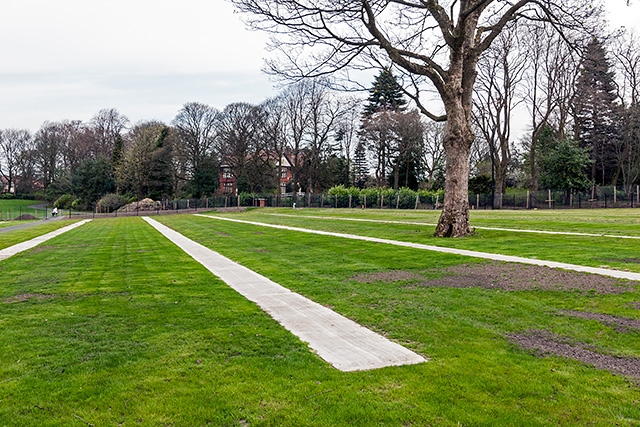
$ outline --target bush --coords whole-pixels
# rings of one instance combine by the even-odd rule
[[[14,194],[10,193],[3,193],[0,197],[2,199],[13,199],[15,198]]]
[[[101,212],[105,212],[110,213],[115,211],[121,207],[127,204],[128,200],[124,197],[120,195],[112,193],[109,193],[100,199],[97,205],[97,209]]]
[[[54,203],[54,207],[55,207],[59,209],[70,209],[72,206],[72,202],[74,201],[74,197],[70,194],[64,194],[58,198]]]

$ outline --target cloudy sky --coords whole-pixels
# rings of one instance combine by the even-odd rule
[[[203,102],[221,109],[230,102],[243,101],[257,103],[275,94],[272,83],[261,72],[267,39],[265,34],[247,30],[229,3],[224,0],[3,0],[0,22],[0,128],[25,128],[34,131],[46,120],[76,119],[87,121],[101,108],[116,108],[134,122],[145,119],[156,119],[169,123],[183,103],[193,101]],[[606,0],[613,26],[634,26],[640,15],[640,1],[633,1],[631,7],[624,7],[625,0]]]

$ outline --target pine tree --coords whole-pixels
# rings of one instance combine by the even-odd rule
[[[356,186],[361,188],[364,187],[365,182],[368,174],[368,164],[366,156],[366,147],[362,141],[359,141],[355,149],[354,153],[353,166],[354,182]]]
[[[593,161],[591,168],[591,179],[603,185],[610,183],[616,172],[615,148],[620,139],[618,125],[620,119],[619,106],[616,102],[616,88],[613,73],[603,45],[599,40],[593,39],[587,46],[583,57],[583,61],[576,86],[576,93],[574,106],[575,122],[575,137],[581,147],[590,150]]]
[[[404,98],[402,89],[393,75],[390,69],[386,68],[381,71],[374,81],[372,87],[369,91],[368,103],[365,108],[365,117],[380,111],[385,110],[397,112],[404,111],[407,102]]]

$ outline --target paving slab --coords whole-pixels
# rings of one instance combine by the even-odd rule
[[[44,242],[78,227],[90,221],[91,220],[84,220],[45,234],[24,242],[22,242],[4,249],[0,250],[0,260],[3,260],[16,254],[33,248]]]
[[[273,228],[329,236],[344,238],[363,241],[393,245],[437,252],[507,262],[541,266],[581,272],[635,281],[640,281],[640,273],[629,272],[623,271],[577,265],[552,261],[497,254],[435,246],[394,240],[349,234],[332,232],[272,224],[208,215],[196,214],[198,216],[219,220]]]
[[[302,296],[190,239],[149,217],[142,217],[148,223],[228,285],[246,298],[255,303],[288,330],[305,342],[323,359],[341,371],[354,371],[369,370],[392,366],[397,366],[424,363],[427,359],[333,311]]]
[[[498,231],[502,231],[518,233],[530,233],[535,234],[558,235],[576,236],[585,237],[598,237],[640,240],[640,236],[616,235],[597,233],[571,232],[563,231],[534,230],[530,229],[519,229],[481,226],[472,226],[471,229]],[[432,223],[405,221],[382,220],[358,218],[337,217],[333,216],[332,217],[312,215],[298,215],[271,213],[268,215],[282,217],[316,219],[330,221],[341,221],[362,222],[386,224],[405,225],[431,226],[436,227],[438,224]]]

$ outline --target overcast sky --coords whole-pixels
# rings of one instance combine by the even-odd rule
[[[155,119],[170,122],[184,102],[198,101],[220,108],[232,102],[242,101],[257,103],[276,93],[271,82],[260,70],[268,53],[265,49],[267,38],[265,34],[247,30],[229,3],[223,0],[40,0],[1,0],[0,33],[0,128],[24,128],[36,131],[45,120],[79,119],[86,122],[101,108],[115,108],[135,122],[142,120]],[[634,26],[640,15],[640,1],[634,1],[631,7],[624,7],[625,0],[606,0],[612,24]]]

